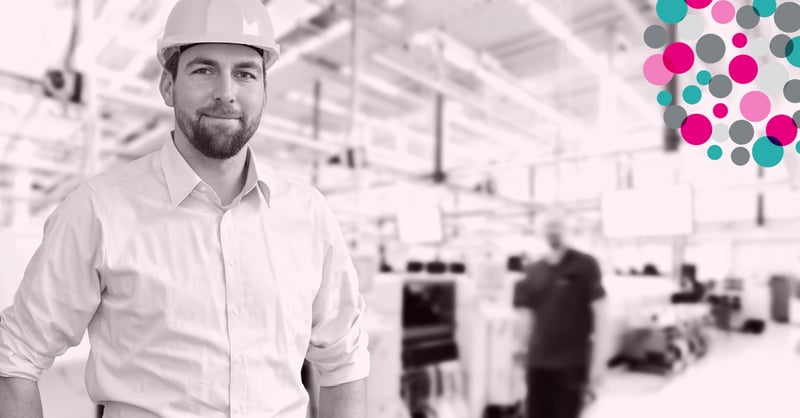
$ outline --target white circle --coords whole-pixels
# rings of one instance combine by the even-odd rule
[[[784,85],[788,81],[790,76],[788,71],[785,66],[778,62],[771,62],[762,66],[756,80],[757,85],[764,93],[771,94],[782,92]]]
[[[767,56],[771,54],[770,47],[770,40],[764,37],[761,37],[750,40],[748,43],[747,49],[752,56],[762,57]]]
[[[729,135],[729,130],[727,125],[723,123],[719,123],[713,126],[712,137],[715,141],[719,142],[723,142],[727,140]]]
[[[688,14],[678,25],[678,32],[680,36],[686,40],[696,40],[703,34],[704,24],[704,19],[700,16],[692,14]]]

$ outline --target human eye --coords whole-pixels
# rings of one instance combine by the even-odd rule
[[[245,71],[241,71],[237,73],[237,77],[250,81],[255,80],[257,80],[257,76],[255,74]]]
[[[206,67],[202,67],[190,72],[193,74],[205,75],[209,75],[213,74],[213,72],[210,68]]]

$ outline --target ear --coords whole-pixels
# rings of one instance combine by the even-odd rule
[[[166,105],[170,107],[174,107],[174,81],[171,76],[166,70],[162,70],[161,80],[159,86],[160,93]]]
[[[268,88],[268,81],[266,77],[265,76],[264,83],[264,97],[262,105],[262,108],[265,107],[268,101],[268,95],[269,97]]]

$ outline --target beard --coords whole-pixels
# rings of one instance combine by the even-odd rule
[[[178,126],[191,144],[201,153],[208,158],[223,160],[228,159],[238,154],[252,137],[260,124],[260,114],[249,116],[228,106],[217,103],[213,105],[201,108],[192,113],[175,106],[175,115]],[[231,118],[224,121],[212,119],[209,115]]]

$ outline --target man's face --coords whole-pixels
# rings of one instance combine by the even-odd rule
[[[166,103],[173,107],[178,127],[193,146],[205,156],[216,159],[227,159],[237,154],[247,143],[260,125],[261,116],[266,100],[265,81],[262,74],[263,58],[258,52],[247,46],[231,44],[200,44],[187,49],[180,55],[175,81],[168,75],[162,76],[161,91]]]
[[[556,219],[551,219],[546,222],[544,226],[544,231],[546,240],[548,244],[551,248],[555,250],[563,248],[564,244],[564,226],[563,221]]]

